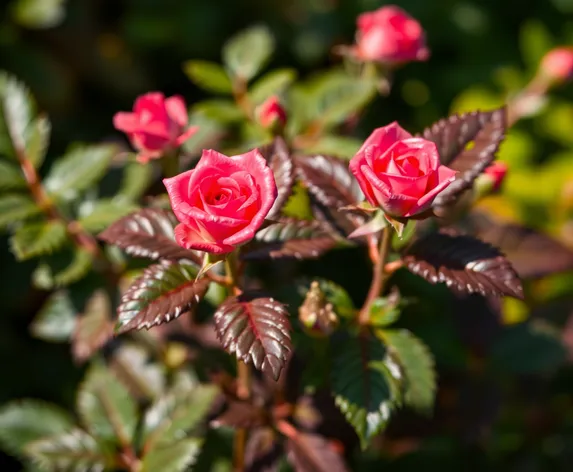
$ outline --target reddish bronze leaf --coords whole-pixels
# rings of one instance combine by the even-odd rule
[[[288,459],[297,472],[344,472],[349,470],[346,466],[343,459],[330,442],[324,437],[314,434],[299,432],[288,439],[286,447]]]
[[[258,428],[251,432],[245,449],[245,472],[274,472],[278,470],[279,460],[282,455],[282,449],[277,440],[277,433],[270,428]]]
[[[295,156],[295,164],[297,175],[309,192],[314,215],[316,219],[330,223],[333,227],[345,235],[351,232],[364,222],[365,217],[347,212],[340,212],[339,209],[351,205],[356,205],[365,199],[357,181],[348,168],[348,161],[336,157],[319,155],[313,156]]]
[[[502,251],[520,276],[524,279],[531,279],[540,278],[550,274],[573,270],[573,252],[557,240],[547,235],[527,227],[512,223],[504,222],[482,212],[476,212],[470,213],[470,222],[471,232],[480,239],[497,247]]]
[[[292,349],[290,337],[290,323],[285,306],[271,298],[256,298],[252,295],[244,294],[238,297],[229,298],[218,308],[214,315],[214,319],[218,337],[226,350],[241,359],[246,363],[252,363],[255,367],[276,380],[278,379],[282,370],[290,356]]]
[[[176,318],[186,311],[191,309],[198,304],[205,294],[209,285],[209,280],[204,278],[195,281],[196,271],[193,266],[170,261],[164,261],[146,268],[142,276],[131,285],[122,297],[120,306],[118,308],[118,332],[124,332],[134,329],[148,328],[168,322]]]
[[[278,194],[277,198],[267,217],[271,219],[279,215],[281,211],[291,194],[294,183],[294,164],[287,146],[283,138],[277,137],[271,144],[262,148],[261,153],[266,159],[273,172],[277,188]]]
[[[177,221],[174,215],[169,211],[158,208],[145,208],[120,219],[115,222],[98,236],[102,241],[118,246],[130,255],[155,259],[188,260],[198,265],[202,265],[202,258],[198,252],[184,249],[175,242],[173,231]]]
[[[444,283],[453,291],[459,294],[479,293],[485,296],[494,295],[508,295],[519,299],[523,299],[523,291],[520,279],[508,260],[500,251],[489,244],[469,236],[463,235],[457,235],[448,230],[443,230],[438,233],[433,233],[419,239],[408,249],[403,259],[408,269],[433,284]]]
[[[256,234],[255,239],[250,245],[245,247],[245,253],[241,256],[245,259],[282,258],[294,258],[299,259],[316,258],[337,245],[337,242],[323,223],[316,221],[289,219],[285,218],[270,224]]]
[[[434,206],[441,206],[453,203],[461,193],[470,188],[474,180],[495,159],[495,155],[504,137],[507,125],[506,120],[506,107],[488,112],[477,111],[460,115],[453,115],[439,121],[423,132],[423,137],[436,143],[440,156],[441,163],[459,172],[454,182],[438,195],[434,201]]]
[[[236,428],[244,428],[249,429],[261,426],[267,423],[268,416],[265,410],[255,406],[248,402],[244,401],[230,400],[227,404],[226,409],[218,416],[210,422],[211,426],[215,428],[223,426],[230,426]]]

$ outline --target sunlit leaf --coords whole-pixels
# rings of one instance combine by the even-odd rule
[[[290,337],[290,323],[287,310],[284,306],[271,298],[257,298],[250,295],[244,294],[238,297],[231,297],[221,305],[214,314],[215,327],[219,338],[223,346],[228,352],[236,354],[239,359],[246,363],[251,363],[257,368],[275,380],[279,378],[281,372],[290,356],[292,348]]]
[[[6,131],[12,144],[10,147],[13,152],[13,156],[19,156],[19,159],[23,157],[21,153],[25,152],[26,146],[27,130],[35,114],[35,104],[28,88],[23,84],[13,77],[3,72],[0,76],[0,98],[1,102],[0,113],[2,124]]]
[[[60,342],[66,341],[70,339],[75,327],[76,321],[76,310],[72,302],[69,297],[69,293],[65,290],[60,290],[52,294],[46,301],[36,316],[30,327],[31,333],[36,337],[45,341]]]
[[[109,452],[102,448],[92,436],[77,427],[64,433],[37,440],[29,444],[25,449],[26,454],[30,456],[34,463],[49,471],[86,472],[94,472],[101,471],[113,465],[113,457]]]
[[[54,405],[35,400],[21,400],[4,405],[0,410],[0,443],[4,449],[21,456],[24,452],[25,446],[33,441],[49,436],[61,434],[73,428],[74,422],[70,415],[65,411]]]
[[[49,144],[51,129],[51,124],[49,120],[46,116],[40,115],[29,124],[26,146],[26,155],[35,168],[39,168],[42,164],[44,162]]]
[[[334,135],[324,135],[311,145],[304,148],[304,152],[308,154],[318,154],[334,156],[349,159],[355,155],[362,143],[362,141],[351,137]]]
[[[12,7],[12,16],[17,23],[29,28],[41,29],[54,27],[61,23],[65,16],[65,0],[16,0]]]
[[[135,211],[137,206],[118,199],[104,199],[86,204],[82,207],[80,217],[78,221],[83,228],[89,232],[95,233],[103,230],[116,221],[125,216]]]
[[[7,194],[0,197],[0,229],[4,227],[38,214],[41,213],[41,209],[26,195],[12,194]]]
[[[297,472],[344,472],[349,470],[340,454],[334,448],[327,438],[319,435],[301,432],[299,432],[288,439],[286,447],[288,460],[293,466]]]
[[[205,294],[209,285],[209,280],[204,278],[196,280],[197,272],[195,266],[168,261],[164,261],[146,268],[141,277],[136,280],[123,295],[118,310],[118,323],[120,333],[135,329],[149,328],[153,326],[171,321],[198,304]]]
[[[111,372],[102,366],[94,365],[89,371],[78,392],[77,405],[77,410],[84,427],[97,438],[109,443],[118,444],[130,444],[133,438],[138,419],[137,406],[127,390]]]
[[[48,192],[59,198],[68,199],[72,199],[76,197],[78,193],[96,184],[105,173],[108,167],[117,151],[115,145],[104,144],[76,146],[69,149],[66,154],[55,162],[43,183]]]
[[[519,34],[519,43],[521,55],[532,71],[538,68],[542,58],[548,51],[557,45],[556,41],[548,27],[540,20],[535,19],[531,19],[522,23]]]
[[[403,259],[407,268],[412,272],[422,277],[430,283],[444,283],[453,291],[458,294],[479,293],[483,295],[507,295],[517,298],[523,298],[523,290],[520,279],[505,256],[497,249],[487,243],[466,235],[457,235],[448,231],[443,231],[438,233],[432,233],[419,239],[407,250]]]
[[[187,471],[189,466],[195,463],[200,452],[203,440],[196,438],[189,438],[160,447],[150,449],[145,455],[141,464],[140,472],[182,472]]]
[[[273,52],[274,48],[274,40],[268,28],[264,26],[253,26],[241,32],[227,41],[223,48],[223,60],[225,65],[233,75],[243,81],[247,82],[259,73],[259,72],[266,64]]]
[[[268,98],[274,95],[279,95],[290,86],[289,85],[295,81],[297,74],[296,70],[292,69],[277,69],[266,74],[259,79],[250,87],[249,94],[250,100],[255,106],[260,104]]]
[[[226,94],[231,94],[233,91],[232,83],[222,66],[216,63],[202,60],[189,60],[183,64],[183,70],[190,80],[203,89],[210,92]]]
[[[131,162],[125,167],[121,184],[117,197],[120,199],[125,199],[129,201],[137,201],[145,192],[151,181],[153,167],[146,164],[141,164],[138,162]]]
[[[66,227],[64,223],[58,220],[49,220],[44,222],[34,223],[29,223],[19,227],[10,240],[12,249],[15,255],[18,260],[25,260],[42,255],[51,253],[58,249],[66,243],[67,237]]]

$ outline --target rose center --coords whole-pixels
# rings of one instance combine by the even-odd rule
[[[424,174],[420,168],[418,157],[411,155],[406,156],[402,156],[394,161],[399,168],[404,173],[402,174],[412,177],[419,177]]]

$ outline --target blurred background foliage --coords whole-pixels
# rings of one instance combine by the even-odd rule
[[[185,62],[191,58],[220,62],[222,45],[231,36],[252,24],[264,24],[273,32],[277,48],[268,68],[293,68],[301,79],[338,61],[330,52],[333,45],[352,42],[357,14],[383,5],[379,0],[19,0],[5,3],[0,20],[0,66],[25,81],[52,122],[53,134],[48,160],[62,154],[70,142],[107,140],[126,144],[112,126],[111,118],[116,111],[130,109],[136,96],[151,90],[182,94],[189,105],[209,97],[185,75]],[[407,412],[391,428],[386,440],[388,457],[366,454],[355,470],[410,471],[422,466],[427,470],[494,470],[537,471],[569,470],[573,451],[573,370],[567,361],[573,352],[573,275],[561,274],[527,284],[528,302],[502,300],[502,323],[511,328],[499,332],[497,314],[478,296],[459,303],[442,290],[425,290],[427,313],[406,313],[403,321],[429,344],[440,368],[438,405],[433,419],[410,419]],[[533,77],[542,55],[555,45],[573,43],[573,0],[541,0],[521,1],[403,0],[396,3],[418,19],[426,30],[432,57],[428,62],[411,64],[396,73],[391,95],[374,99],[353,134],[363,140],[372,129],[395,120],[414,133],[449,113],[499,107]],[[500,159],[511,164],[503,194],[484,201],[481,205],[503,217],[544,229],[573,249],[573,85],[551,92],[539,113],[514,125],[500,151]],[[68,345],[50,344],[32,338],[28,325],[47,295],[30,286],[30,264],[16,263],[4,235],[0,254],[1,300],[0,335],[0,403],[18,397],[37,397],[71,407],[82,369],[72,364]],[[330,275],[360,297],[368,274],[364,267],[339,270],[340,259],[313,262],[309,271]],[[562,339],[561,344],[550,343],[546,325],[518,324],[524,320],[549,321],[560,329],[550,335]],[[418,293],[427,286],[405,273],[400,285]],[[7,456],[0,456],[1,470],[18,470],[16,462]],[[479,353],[492,342],[493,332],[497,335],[488,359],[489,369]]]

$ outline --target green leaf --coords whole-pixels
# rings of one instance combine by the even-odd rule
[[[30,327],[31,332],[34,337],[47,341],[58,342],[68,341],[73,333],[76,322],[76,310],[71,300],[70,300],[68,291],[62,290],[53,293],[44,304],[36,316]]]
[[[92,145],[74,146],[61,158],[54,164],[44,182],[46,190],[57,197],[69,200],[75,198],[79,192],[85,190],[98,182],[100,178],[104,175],[109,165],[117,150],[114,145],[104,144]]]
[[[153,166],[146,164],[141,164],[138,162],[131,162],[124,168],[123,178],[117,198],[132,201],[136,201],[143,196],[151,181],[153,172],[152,173]]]
[[[268,28],[264,26],[255,26],[241,32],[226,43],[223,48],[223,60],[225,65],[234,76],[246,82],[253,78],[266,64],[273,52],[274,48],[274,40]]]
[[[361,339],[351,339],[344,345],[337,348],[334,354],[331,373],[332,381],[332,389],[335,396],[335,403],[358,434],[363,450],[367,446],[371,439],[385,428],[389,420],[393,406],[392,385],[383,371],[371,362],[383,359],[385,354],[384,347],[380,341],[372,337]]]
[[[54,254],[53,257],[44,262],[39,265],[33,275],[33,280],[36,287],[47,290],[57,287],[61,287],[69,285],[83,278],[92,269],[93,258],[92,254],[88,251],[82,248],[78,248],[66,252]]]
[[[77,319],[72,339],[72,352],[74,359],[78,362],[83,362],[90,358],[94,353],[113,337],[113,330],[114,324],[112,320],[112,310],[109,296],[104,289],[97,289],[90,297],[86,303],[82,313]]]
[[[436,392],[436,375],[433,356],[426,345],[409,331],[405,330],[380,330],[376,333],[386,344],[388,350],[402,368],[406,379],[404,399],[406,404],[423,412],[429,412],[433,408]]]
[[[545,54],[556,45],[551,33],[545,25],[540,20],[529,20],[523,24],[520,31],[519,40],[521,53],[524,60],[532,70],[536,70],[541,60]]]
[[[15,155],[26,150],[26,138],[27,130],[33,118],[35,111],[35,105],[32,97],[28,89],[24,85],[14,78],[3,72],[0,76],[0,91],[1,105],[0,114],[2,115],[3,125],[7,132],[12,144],[10,147],[13,151]]]
[[[25,453],[30,456],[35,464],[39,465],[42,469],[50,471],[83,472],[89,472],[102,471],[113,465],[113,458],[106,453],[92,436],[78,428],[72,430],[56,436],[52,436],[30,443],[25,449]]]
[[[379,298],[375,299],[370,308],[370,321],[373,326],[384,327],[391,325],[399,319],[401,313],[396,302],[389,297],[384,298]]]
[[[537,320],[530,322],[506,327],[504,331],[496,340],[492,347],[490,360],[495,369],[516,374],[540,374],[553,371],[563,365],[567,358],[567,352],[561,340],[559,330],[542,320]]]
[[[0,229],[9,225],[20,221],[41,213],[41,209],[26,195],[12,194],[7,194],[0,197]]]
[[[54,27],[61,23],[65,16],[65,0],[16,0],[11,9],[12,16],[15,22],[25,27],[41,29]]]
[[[195,104],[192,110],[195,113],[199,114],[208,119],[213,120],[222,124],[229,124],[241,121],[244,117],[243,111],[233,102],[229,100],[217,99],[207,100]]]
[[[77,407],[78,413],[83,424],[95,437],[111,443],[120,444],[128,444],[132,441],[138,419],[137,406],[127,390],[119,380],[108,370],[101,366],[96,365],[91,368],[78,392]]]
[[[202,439],[194,438],[190,438],[161,447],[151,449],[144,457],[141,465],[140,472],[183,472],[189,470],[188,468],[195,463],[199,454],[203,441]]]
[[[40,167],[44,161],[49,144],[51,129],[51,124],[49,120],[46,116],[40,116],[31,122],[28,131],[28,137],[26,145],[26,153],[28,158],[32,163],[36,169]]]
[[[125,216],[138,209],[136,205],[115,199],[103,199],[98,201],[86,203],[80,208],[80,217],[78,221],[85,230],[92,233],[100,232],[117,220]]]
[[[296,69],[276,69],[266,74],[256,81],[250,88],[249,93],[250,101],[255,105],[259,105],[271,96],[280,94],[286,90],[290,84],[296,80],[297,74]]]
[[[310,146],[304,149],[307,154],[325,154],[349,159],[354,156],[362,144],[362,142],[355,138],[345,136],[329,135],[325,135],[320,137],[317,141]]]
[[[63,433],[73,428],[74,422],[67,412],[54,405],[36,400],[21,400],[4,405],[0,410],[0,445],[6,450],[18,456],[22,456],[27,445],[34,441],[44,437]]]
[[[146,450],[167,446],[176,440],[181,438],[183,433],[191,431],[201,423],[209,412],[219,390],[213,385],[186,385],[181,383],[173,386],[168,392],[157,398],[155,402],[145,414],[143,422],[143,438]]]
[[[20,169],[16,166],[4,161],[0,161],[0,191],[12,190],[16,190],[26,188],[26,182],[24,178]]]
[[[183,69],[187,76],[197,85],[207,91],[217,93],[228,94],[232,94],[233,90],[232,82],[223,68],[223,67],[216,63],[202,60],[191,60],[184,63]]]
[[[64,245],[67,239],[66,234],[66,227],[64,223],[58,220],[51,220],[42,222],[26,224],[18,228],[11,239],[11,244],[13,252],[18,260],[24,260],[46,254],[50,254]]]

